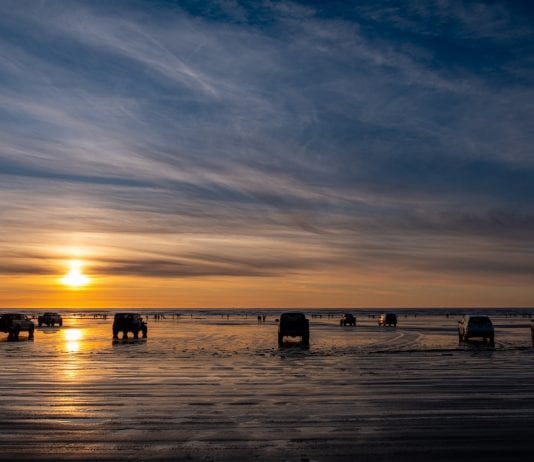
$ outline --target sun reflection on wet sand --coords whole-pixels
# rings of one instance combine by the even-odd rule
[[[80,341],[83,337],[83,333],[81,329],[74,328],[70,328],[63,331],[66,342],[66,348],[67,352],[72,353],[78,352],[82,346]]]
[[[217,451],[217,461],[263,460],[267,450],[271,460],[300,460],[303,453],[311,460],[337,460],[337,456],[371,452],[370,459],[382,460],[385,453],[400,453],[398,460],[430,459],[443,460],[444,444],[452,444],[447,456],[462,453],[476,458],[478,451],[470,442],[484,438],[489,450],[498,454],[518,447],[508,460],[528,460],[534,412],[532,404],[531,339],[524,320],[498,319],[499,333],[497,348],[488,352],[484,347],[458,345],[455,320],[440,316],[403,318],[396,329],[378,328],[376,319],[360,318],[356,328],[340,328],[339,319],[315,318],[311,321],[312,339],[310,351],[297,346],[278,349],[275,316],[260,324],[252,317],[193,316],[149,321],[148,340],[112,343],[112,319],[66,316],[63,328],[37,328],[34,342],[0,342],[3,364],[0,370],[0,398],[2,441],[1,460],[94,460],[145,459],[173,461],[178,459],[207,460]],[[402,427],[403,443],[399,450],[398,439],[388,438]],[[496,425],[480,426],[480,417]]]

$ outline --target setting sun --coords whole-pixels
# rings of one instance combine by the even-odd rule
[[[61,279],[62,283],[73,288],[78,288],[87,285],[89,282],[89,278],[82,273],[82,269],[83,263],[77,260],[70,261],[70,267],[69,272]]]

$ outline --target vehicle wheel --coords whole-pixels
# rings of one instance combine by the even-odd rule
[[[310,343],[309,334],[308,335],[304,335],[302,338],[302,342],[305,347],[309,347]]]
[[[492,347],[496,346],[495,345],[495,342],[494,337],[490,337],[489,341],[489,345]]]
[[[281,347],[283,346],[283,336],[282,334],[278,334],[278,346]]]
[[[18,327],[13,330],[13,338],[14,340],[18,340],[19,339],[20,327],[19,329]]]
[[[144,329],[143,329],[142,333],[142,337],[145,338],[147,338],[147,328],[146,328]]]
[[[138,339],[139,331],[134,331],[133,335],[134,337],[134,339]]]

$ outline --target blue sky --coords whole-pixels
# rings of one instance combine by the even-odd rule
[[[463,2],[447,0],[392,2],[91,1],[1,1],[0,13],[0,249],[5,257],[0,274],[6,280],[56,273],[70,253],[81,253],[95,275],[180,280],[192,278],[207,286],[216,278],[235,281],[234,292],[251,277],[276,290],[280,277],[302,288],[293,303],[309,304],[305,290],[331,294],[332,304],[387,304],[400,297],[404,304],[441,304],[435,299],[454,291],[464,295],[442,303],[534,305],[534,210],[534,129],[534,14],[529,2]],[[343,273],[339,286],[328,282]],[[408,296],[418,290],[427,298]],[[273,305],[284,299],[282,288]]]

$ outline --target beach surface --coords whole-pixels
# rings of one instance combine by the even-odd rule
[[[255,313],[191,313],[148,320],[148,339],[112,342],[112,317],[66,316],[63,328],[37,328],[32,342],[22,333],[20,341],[10,342],[0,333],[0,459],[5,460],[120,460],[293,461],[396,461],[531,460],[534,429],[534,357],[528,316],[495,316],[496,348],[479,343],[459,344],[456,327],[459,316],[400,314],[397,328],[379,328],[375,318],[358,314],[357,327],[339,327],[339,316],[317,315],[310,319],[311,345],[308,351],[295,342],[278,349],[276,315],[268,312],[266,322],[258,323]]]

